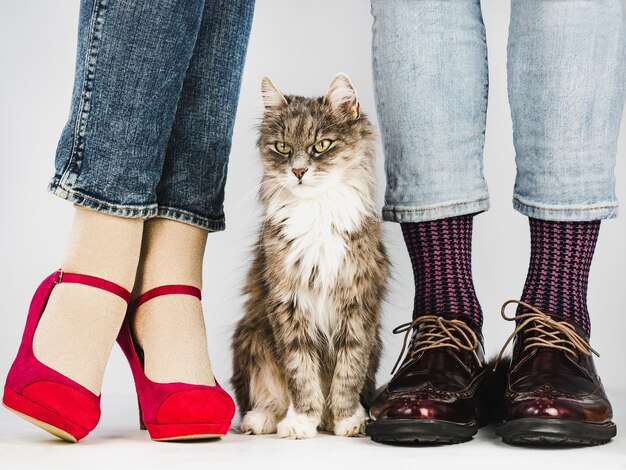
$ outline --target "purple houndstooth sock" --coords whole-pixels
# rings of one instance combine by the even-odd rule
[[[437,315],[449,317],[465,317],[480,327],[482,323],[482,312],[474,288],[471,271],[471,241],[473,221],[473,215],[462,216],[417,223],[401,223],[402,230],[413,268],[415,284],[415,298],[413,318],[423,315]]]
[[[590,324],[587,306],[587,292],[589,271],[600,227],[600,221],[582,222],[556,222],[530,218],[531,244],[531,253],[529,269],[521,299],[525,302],[552,316],[572,321],[581,327],[589,336]],[[525,308],[519,307],[518,313],[524,312]]]

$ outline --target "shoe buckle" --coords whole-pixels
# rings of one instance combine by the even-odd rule
[[[60,268],[58,271],[58,274],[55,280],[54,279],[54,284],[60,284],[62,281],[63,276],[63,272]]]

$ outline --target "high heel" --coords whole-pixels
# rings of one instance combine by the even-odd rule
[[[141,295],[130,307],[117,340],[129,362],[135,382],[139,405],[140,428],[147,428],[152,440],[189,440],[222,437],[228,432],[235,412],[235,405],[230,395],[217,384],[213,386],[179,383],[155,383],[146,376],[138,352],[142,354],[132,337],[130,323],[133,314],[140,305],[160,295],[180,294],[191,295],[201,299],[200,290],[195,287],[186,285],[167,285],[154,288]]]
[[[59,270],[47,277],[36,290],[30,305],[25,328],[19,350],[8,374],[4,388],[3,403],[5,407],[27,420],[58,437],[70,442],[76,442],[86,436],[98,423],[100,416],[100,397],[78,383],[40,362],[35,356],[33,350],[33,339],[37,326],[53,288],[59,283],[77,283],[105,290],[119,296],[128,304],[130,297],[130,292],[115,283],[93,276],[63,272]]]

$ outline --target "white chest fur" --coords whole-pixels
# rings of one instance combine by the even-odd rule
[[[288,199],[269,208],[268,217],[275,223],[281,223],[281,236],[287,242],[283,260],[286,276],[290,276],[298,287],[296,292],[284,292],[285,300],[292,299],[311,316],[311,325],[330,339],[336,317],[336,310],[328,294],[341,282],[349,282],[354,269],[349,265],[349,260],[346,256],[349,247],[346,241],[346,236],[360,229],[367,210],[363,200],[354,189],[343,185],[338,186],[314,197],[300,198],[290,195]]]

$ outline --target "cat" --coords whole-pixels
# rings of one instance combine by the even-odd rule
[[[265,108],[258,143],[264,169],[259,198],[264,211],[264,219],[244,291],[247,296],[244,314],[233,335],[233,386],[242,417],[241,431],[250,434],[277,433],[280,438],[301,439],[315,436],[318,429],[344,436],[363,435],[367,417],[366,409],[373,395],[381,348],[379,333],[381,308],[386,293],[389,263],[382,240],[382,222],[376,211],[375,137],[372,125],[361,111],[355,90],[347,75],[339,74],[332,81],[326,96],[317,98],[283,95],[267,76],[262,81],[262,95]]]

